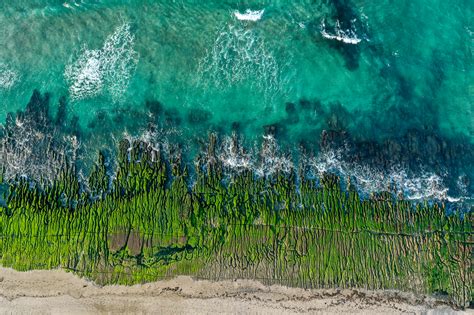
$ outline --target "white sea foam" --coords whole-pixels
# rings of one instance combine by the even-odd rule
[[[349,178],[358,191],[365,196],[375,193],[389,191],[396,195],[400,195],[409,200],[417,201],[434,200],[453,202],[462,202],[471,198],[467,196],[466,184],[460,176],[458,183],[466,190],[461,192],[461,196],[455,197],[448,194],[449,190],[443,181],[444,174],[438,174],[431,172],[412,173],[402,167],[395,167],[389,170],[380,169],[359,163],[345,161],[343,157],[347,152],[343,149],[323,151],[315,157],[308,157],[302,156],[302,161],[307,171],[306,175],[311,178],[317,178],[326,173],[332,173],[340,176],[342,180]],[[252,171],[256,176],[263,177],[271,176],[279,173],[288,174],[295,170],[295,165],[290,155],[281,150],[274,136],[266,135],[260,145],[256,144],[253,148],[247,151],[242,143],[242,139],[234,135],[229,137],[224,137],[220,145],[216,147],[215,156],[209,156],[206,149],[201,154],[208,159],[202,160],[200,165],[209,165],[216,162],[216,158],[221,163],[227,176],[245,171]],[[146,131],[140,137],[133,137],[127,134],[122,135],[132,143],[137,140],[145,141],[156,153],[163,152],[167,157],[179,155],[178,150],[172,150],[168,140],[169,131],[153,132]]]
[[[66,80],[71,82],[69,89],[70,95],[73,100],[92,97],[97,95],[102,91],[103,85],[103,79],[101,54],[101,50],[87,50],[85,49],[75,63],[66,66],[65,73]]]
[[[13,69],[5,64],[1,63],[0,64],[0,89],[5,89],[7,90],[12,88],[19,80],[19,76],[17,72]]]
[[[113,99],[118,100],[125,92],[128,87],[128,84],[136,68],[138,61],[138,54],[134,49],[135,36],[131,33],[129,24],[123,24],[121,27],[117,28],[115,32],[106,40],[102,49],[101,59],[105,66],[104,69],[105,76],[108,80],[107,87]]]
[[[220,160],[224,167],[236,172],[239,172],[245,170],[249,170],[253,169],[254,165],[254,161],[252,161],[252,156],[243,149],[243,147],[235,135],[233,136],[224,138],[218,158]]]
[[[346,147],[338,150],[323,151],[316,157],[302,157],[308,171],[307,176],[320,178],[324,173],[332,173],[340,176],[342,180],[349,178],[358,191],[366,196],[375,193],[389,191],[396,195],[415,201],[434,200],[445,201],[457,203],[472,199],[468,196],[467,189],[462,177],[458,178],[458,184],[462,193],[458,196],[449,195],[449,190],[443,180],[444,174],[439,174],[429,171],[424,171],[413,173],[402,167],[394,167],[389,170],[380,169],[359,163],[345,161],[343,157]],[[296,168],[291,156],[281,151],[274,136],[268,135],[264,137],[260,148],[256,147],[248,152],[244,150],[242,144],[235,136],[225,138],[217,153],[218,158],[226,169],[232,173],[248,170],[252,171],[255,175],[263,177],[281,173],[288,174]]]
[[[347,162],[342,158],[343,154],[342,150],[331,151],[321,152],[316,158],[308,159],[308,164],[313,175],[319,176],[326,172],[338,174],[342,178],[350,178],[355,179],[357,189],[364,194],[368,195],[375,192],[390,191],[398,195],[402,195],[406,198],[412,200],[428,200],[430,199],[455,202],[461,201],[464,197],[455,197],[448,195],[448,189],[445,185],[441,176],[433,172],[423,172],[414,174],[410,172],[402,167],[395,167],[390,170],[379,169],[358,163]]]
[[[326,28],[325,22],[324,18],[321,22],[320,27],[320,32],[323,37],[328,39],[340,41],[349,44],[358,44],[362,41],[357,35],[354,26],[350,29],[343,30],[341,27],[340,23],[337,19],[334,29],[334,33],[329,33]]]
[[[207,52],[206,56],[200,61],[199,66],[200,78],[198,84],[205,85],[207,88],[209,84],[222,89],[232,88],[237,84],[243,84],[248,86],[263,94],[266,101],[272,100],[270,99],[282,90],[282,86],[280,76],[281,71],[276,59],[271,51],[267,49],[263,36],[256,30],[243,27],[239,25],[228,25],[221,30],[212,46]]]
[[[256,146],[252,150],[246,151],[238,137],[234,135],[231,137],[225,137],[217,152],[217,158],[222,164],[224,168],[232,174],[247,170],[251,171],[256,175],[262,177],[271,176],[277,173],[289,173],[293,170],[294,165],[290,157],[281,151],[274,136],[270,135],[264,136],[260,147]]]
[[[32,122],[28,116],[22,117],[16,116],[14,122],[8,128],[9,132],[0,137],[0,159],[2,162],[3,171],[2,175],[7,181],[14,180],[19,176],[32,179],[38,182],[46,181],[51,182],[54,180],[64,166],[66,154],[70,162],[74,163],[77,155],[77,151],[80,145],[76,137],[66,137],[60,139],[56,130],[48,132],[44,132],[38,129],[36,124]],[[1,124],[0,128],[5,128]]]
[[[102,48],[98,50],[90,50],[83,48],[79,57],[72,63],[66,66],[64,75],[67,81],[70,85],[69,91],[72,100],[76,100],[93,97],[105,92],[109,94],[113,101],[120,101],[122,96],[126,92],[130,80],[136,68],[138,60],[138,54],[134,49],[134,35],[131,33],[129,24],[124,24],[115,30],[115,32],[106,39]]]
[[[244,21],[253,21],[253,22],[257,21],[261,19],[264,13],[264,9],[260,10],[255,10],[255,11],[248,9],[244,12],[246,13],[241,13],[238,11],[234,11],[233,13],[235,17],[239,20]]]
[[[342,179],[351,178],[351,183],[355,185],[359,192],[365,195],[378,192],[389,191],[397,195],[401,195],[410,200],[437,200],[455,202],[461,201],[464,197],[455,197],[448,195],[448,189],[445,185],[441,176],[432,172],[424,172],[417,174],[412,174],[402,167],[394,168],[388,171],[357,163],[350,163],[343,159],[343,149],[322,152],[316,157],[304,159],[308,169],[308,176],[313,177],[319,177],[325,173],[331,173],[339,175]],[[261,147],[246,152],[236,136],[224,138],[222,144],[217,151],[217,155],[223,166],[231,173],[240,172],[244,170],[249,170],[260,177],[271,176],[277,173],[290,173],[295,167],[291,157],[282,153],[274,136],[266,135],[263,140]]]
[[[256,166],[254,171],[257,175],[262,176],[270,176],[279,172],[284,173],[289,173],[293,170],[294,166],[292,161],[290,157],[281,152],[274,136],[272,135],[265,135],[264,139],[260,153],[260,161]]]

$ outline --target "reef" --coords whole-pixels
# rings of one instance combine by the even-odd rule
[[[67,158],[75,161],[80,135],[80,129],[77,116],[68,120],[66,106],[66,101],[64,97],[60,98],[56,117],[52,118],[50,112],[50,96],[47,92],[42,95],[38,90],[34,90],[25,110],[7,114],[6,125],[0,125],[0,155],[3,177],[8,180],[12,180],[16,177],[21,176],[28,177],[37,182],[50,182],[57,177]]]
[[[141,141],[121,140],[116,159],[116,169],[111,173],[109,156],[102,154],[87,181],[79,182],[74,164],[66,163],[50,186],[33,185],[25,178],[7,182],[8,189],[3,191],[6,203],[0,207],[0,261],[3,266],[10,266],[20,270],[63,268],[102,283],[134,284],[179,275],[189,275],[213,280],[235,278],[257,279],[265,283],[312,288],[347,288],[396,289],[441,296],[454,306],[466,307],[473,298],[471,265],[472,241],[472,212],[447,212],[443,203],[415,203],[401,199],[388,192],[376,194],[367,199],[362,198],[350,182],[342,189],[339,177],[325,172],[319,179],[307,179],[303,170],[277,171],[259,176],[245,168],[229,173],[228,168],[216,154],[217,138],[211,135],[205,152],[196,158],[194,173],[177,157],[167,157],[161,150]],[[234,144],[232,151],[239,151],[238,145]]]
[[[211,112],[193,108],[183,113],[151,99],[144,103],[145,112],[130,110],[97,111],[85,131],[80,128],[77,117],[68,118],[66,98],[60,98],[55,115],[51,115],[49,93],[34,92],[25,110],[10,114],[0,136],[1,151],[0,204],[0,264],[21,270],[63,268],[102,283],[134,284],[179,275],[186,275],[213,280],[237,278],[257,279],[265,283],[311,288],[345,288],[396,289],[441,297],[456,307],[466,307],[473,301],[471,258],[473,248],[472,207],[468,202],[451,203],[439,177],[420,178],[420,159],[431,170],[450,169],[450,174],[469,174],[473,146],[463,139],[444,139],[435,129],[425,128],[411,129],[397,137],[375,140],[350,131],[348,126],[356,117],[337,102],[325,107],[320,101],[303,99],[285,105],[286,118],[263,127],[263,142],[250,148],[239,137],[243,124],[237,121],[232,124],[233,136],[225,137],[226,130],[192,140],[200,144],[200,150],[184,150],[178,141],[184,138],[172,132],[184,122],[201,125],[213,118]],[[79,141],[99,140],[117,120],[132,121],[135,126],[146,125],[141,137],[127,136],[115,145],[80,147]],[[289,126],[301,120],[321,136],[313,141],[293,133],[293,145],[300,145],[297,159],[293,151],[280,148],[276,139],[289,139]],[[464,186],[463,197],[472,191],[472,179],[465,175],[452,184]],[[88,167],[84,167],[86,158],[91,158],[91,148],[103,148]],[[400,172],[388,173],[399,165],[405,165],[416,177]],[[419,195],[416,201],[408,200]]]

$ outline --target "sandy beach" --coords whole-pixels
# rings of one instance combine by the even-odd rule
[[[242,280],[213,282],[193,279],[185,276],[141,285],[127,286],[100,286],[62,270],[36,271],[20,272],[7,268],[0,268],[0,314],[7,314],[115,314],[119,313],[134,314],[149,314],[153,313],[168,314],[230,314],[234,313],[283,314],[305,313],[320,314],[399,314],[403,313],[418,314],[473,314],[472,310],[456,311],[434,299],[393,291],[337,290],[309,290],[279,286],[266,286],[256,281]]]

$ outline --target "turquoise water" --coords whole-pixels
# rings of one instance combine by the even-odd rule
[[[275,167],[288,168],[296,162],[280,153],[304,148],[314,173],[329,169],[357,178],[362,190],[384,190],[390,181],[395,181],[403,193],[414,198],[465,198],[473,195],[473,176],[472,51],[472,1],[419,0],[379,1],[125,1],[20,1],[0,3],[0,121],[7,121],[7,113],[25,109],[35,89],[50,94],[49,115],[55,117],[61,97],[66,97],[65,119],[52,137],[77,137],[83,161],[101,149],[112,147],[115,140],[127,135],[143,136],[165,145],[178,144],[187,151],[195,152],[210,131],[219,132],[223,140],[222,156],[231,167],[251,164],[262,175]],[[273,147],[265,151],[275,157],[258,168],[251,157],[227,152],[225,137],[235,132],[252,155],[257,155],[265,133]],[[14,165],[9,173],[48,172],[48,167],[40,168],[27,157],[15,158],[15,152],[8,160],[24,161],[29,167]],[[31,128],[27,133],[35,135],[23,144],[27,152],[42,154],[34,143],[46,139]],[[38,158],[42,165],[50,163]]]

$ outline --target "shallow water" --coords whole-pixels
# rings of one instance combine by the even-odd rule
[[[199,142],[210,130],[226,136],[235,131],[249,148],[261,142],[263,134],[272,134],[283,151],[303,147],[310,152],[319,152],[310,162],[317,172],[328,169],[357,178],[361,188],[367,191],[382,190],[393,180],[407,196],[417,199],[426,198],[468,197],[473,195],[473,176],[472,51],[472,3],[468,1],[419,0],[383,1],[340,0],[324,1],[144,1],[20,1],[0,3],[0,122],[7,120],[7,113],[25,109],[34,89],[50,93],[49,115],[55,117],[61,95],[66,97],[67,128],[72,118],[77,117],[76,133],[84,150],[95,156],[97,150],[113,146],[113,141],[126,133],[137,136],[145,134],[151,124],[156,125],[153,141],[179,143],[192,153],[199,149]],[[69,134],[72,130],[65,128],[63,134]]]

